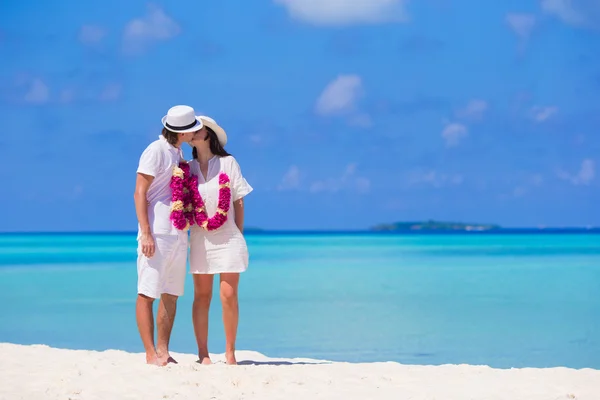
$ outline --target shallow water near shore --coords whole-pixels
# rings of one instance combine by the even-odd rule
[[[364,234],[248,234],[247,239],[251,256],[250,268],[241,278],[238,348],[257,351],[272,357],[297,357],[356,362],[393,361],[409,364],[484,364],[499,368],[568,366],[573,368],[600,367],[600,234],[430,235]],[[136,281],[135,234],[4,234],[0,236],[0,300],[4,306],[0,312],[0,342],[47,345],[75,349],[142,351],[134,316]],[[184,353],[196,352],[191,319],[192,283],[189,275],[184,296],[180,299],[171,345],[173,351]],[[224,352],[220,303],[216,286],[210,320],[210,352]]]

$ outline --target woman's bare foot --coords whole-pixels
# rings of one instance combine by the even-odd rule
[[[236,357],[235,356],[235,352],[226,352],[226,363],[229,365],[237,365]]]
[[[199,358],[198,363],[202,364],[203,365],[211,365],[212,363],[210,356],[207,350],[204,350],[199,352]]]
[[[199,357],[198,363],[199,363],[203,365],[211,365],[212,363],[211,359],[208,357],[201,357],[200,359]]]

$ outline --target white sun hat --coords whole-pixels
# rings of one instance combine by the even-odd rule
[[[219,126],[215,120],[207,116],[197,116],[196,118],[202,121],[203,125],[212,129],[216,134],[221,146],[225,146],[227,142],[227,135],[224,129],[220,126]]]
[[[200,119],[196,118],[194,109],[192,107],[184,105],[177,105],[169,109],[167,115],[163,117],[161,121],[164,127],[172,132],[181,133],[194,132],[199,130],[204,126]]]

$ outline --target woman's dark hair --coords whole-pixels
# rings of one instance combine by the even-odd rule
[[[206,126],[207,136],[205,139],[210,141],[209,144],[212,154],[216,155],[221,157],[230,156],[230,155],[224,148],[220,143],[216,134],[212,129]],[[198,153],[196,147],[193,147],[192,154],[193,158],[196,159],[198,158]]]
[[[162,134],[165,138],[169,144],[173,145],[173,146],[177,144],[178,140],[178,133],[171,131],[165,128],[162,129]]]

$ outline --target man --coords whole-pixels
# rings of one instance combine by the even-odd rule
[[[170,362],[177,362],[170,357],[168,347],[176,311],[177,300],[183,293],[185,280],[188,243],[187,229],[177,230],[170,219],[172,192],[170,184],[174,168],[184,158],[180,145],[191,140],[195,132],[204,129],[201,120],[196,118],[194,108],[187,106],[176,106],[171,108],[162,120],[163,126],[162,135],[145,149],[139,161],[134,198],[138,224],[138,258],[137,262],[138,280],[138,294],[136,304],[136,318],[139,331],[146,353],[146,360],[148,364],[163,366]],[[153,305],[154,299],[160,299],[157,316],[157,343],[155,348]]]

